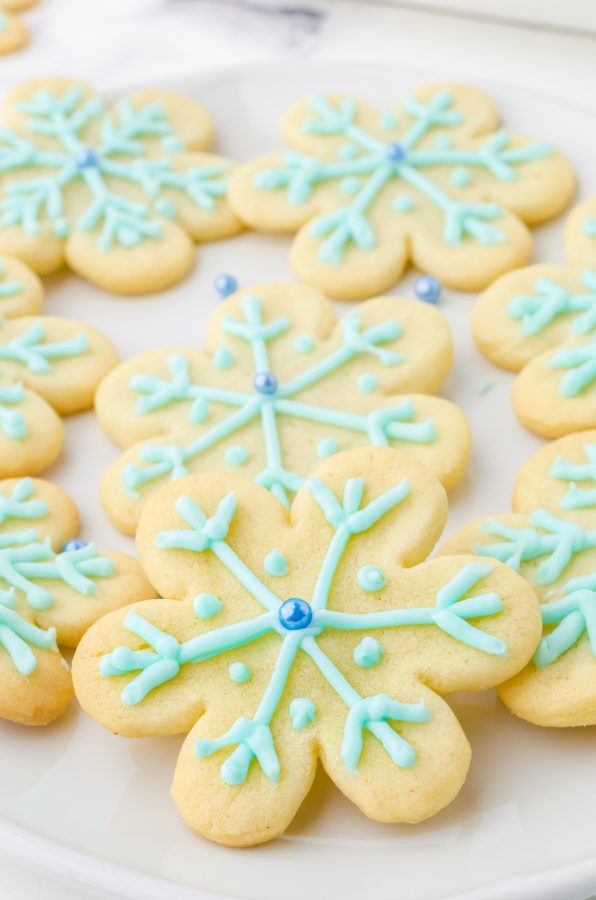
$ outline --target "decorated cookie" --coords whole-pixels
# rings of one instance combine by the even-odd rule
[[[60,417],[86,409],[93,405],[95,391],[101,379],[117,361],[117,354],[111,343],[98,331],[89,325],[62,318],[39,315],[43,301],[43,289],[40,281],[25,265],[12,257],[0,256],[0,477],[37,474],[52,464],[63,446],[64,427]]]
[[[475,340],[482,352],[497,366],[520,373],[514,383],[512,397],[517,415],[528,428],[545,437],[556,437],[596,426],[596,197],[573,210],[566,227],[565,247],[570,266],[542,264],[519,269],[501,277],[479,297],[473,313],[472,326]]]
[[[151,596],[153,592],[136,561],[127,555],[102,553],[92,544],[77,538],[79,516],[74,503],[64,491],[49,482],[26,478],[3,480],[0,486],[0,717],[23,724],[44,725],[61,715],[72,698],[71,671],[58,650],[58,645],[74,647],[88,627],[102,615],[133,599],[138,600]]]
[[[452,344],[448,326],[439,312],[425,304],[388,297],[367,302],[338,322],[330,304],[317,290],[293,284],[264,284],[234,295],[220,305],[207,330],[205,352],[184,346],[150,351],[126,361],[106,378],[98,391],[96,407],[101,424],[121,446],[132,447],[105,473],[101,499],[114,522],[123,530],[133,534],[146,498],[163,482],[193,472],[217,469],[240,473],[269,488],[285,505],[322,458],[366,443],[404,448],[428,465],[448,488],[464,474],[470,451],[469,427],[463,413],[450,402],[425,394],[438,388],[452,366]]]
[[[381,293],[396,283],[409,261],[453,287],[466,290],[482,289],[501,273],[527,262],[532,244],[529,227],[550,219],[566,206],[574,192],[574,178],[567,159],[546,143],[500,130],[498,112],[489,98],[476,89],[459,85],[433,85],[420,89],[393,112],[379,114],[372,106],[346,96],[315,96],[294,104],[284,116],[282,131],[292,150],[262,157],[239,168],[230,180],[230,203],[241,218],[254,229],[275,232],[298,232],[291,251],[291,263],[299,278],[323,289],[331,296],[355,300]]]
[[[500,688],[501,698],[515,714],[537,725],[558,727],[596,724],[596,430],[566,436],[547,445],[531,456],[522,468],[515,488],[513,514],[496,516],[473,524],[448,541],[441,549],[442,553],[474,552],[480,557],[500,560],[522,574],[535,590],[542,605],[543,636],[532,662],[519,674]]]
[[[141,561],[160,595],[169,599],[148,601],[108,615],[85,635],[73,662],[75,689],[83,708],[108,729],[128,736],[188,733],[174,776],[173,797],[187,823],[205,837],[234,847],[256,844],[278,836],[289,824],[312,785],[318,758],[332,780],[369,817],[384,822],[417,822],[439,811],[454,798],[466,777],[471,751],[458,721],[440,695],[454,690],[487,688],[516,673],[532,655],[540,634],[539,606],[527,583],[503,564],[467,556],[423,562],[442,529],[446,515],[446,493],[431,472],[411,456],[388,448],[366,447],[339,454],[322,463],[297,494],[290,512],[260,486],[228,473],[193,475],[165,486],[145,505],[137,537]]]
[[[9,94],[0,141],[0,250],[21,257],[40,274],[52,272],[65,262],[80,275],[109,290],[129,294],[162,290],[184,278],[192,268],[195,257],[194,242],[219,239],[236,233],[241,227],[226,201],[228,164],[221,158],[204,154],[212,140],[212,126],[206,110],[189,98],[156,88],[135,92],[106,111],[105,104],[84,82],[54,78],[26,82]]]
[[[29,38],[28,30],[17,13],[36,4],[39,0],[0,0],[0,55],[12,52],[19,49],[26,44]]]

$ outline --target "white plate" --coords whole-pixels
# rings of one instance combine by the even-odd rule
[[[321,776],[284,839],[247,851],[232,851],[204,841],[187,830],[169,797],[169,785],[182,738],[130,740],[113,736],[72,708],[60,722],[37,731],[1,724],[0,852],[105,894],[141,900],[189,898],[250,898],[254,900],[354,900],[364,896],[382,900],[429,900],[433,898],[527,898],[580,900],[596,890],[596,855],[593,824],[596,805],[595,730],[540,730],[511,717],[489,693],[454,699],[454,705],[474,748],[472,771],[458,799],[440,815],[419,826],[385,826],[368,821]],[[195,275],[162,296],[124,300],[111,297],[70,275],[56,277],[49,287],[46,311],[79,317],[103,328],[116,342],[123,355],[188,339],[192,329],[200,346],[205,322],[218,301],[211,284],[217,272],[233,272],[242,284],[290,277],[287,239],[248,234],[231,241],[201,248]],[[201,99],[216,117],[219,150],[239,160],[280,145],[276,123],[287,104],[303,94],[323,90],[347,90],[386,107],[418,84],[441,75],[342,62],[257,66],[175,86]],[[456,366],[444,392],[467,412],[473,425],[475,448],[468,476],[451,496],[450,531],[479,515],[507,511],[518,466],[541,443],[516,422],[509,401],[510,376],[493,369],[474,349],[467,325],[473,297],[446,292],[441,307],[453,327],[457,345]],[[579,173],[583,196],[596,189],[596,120],[583,110],[510,87],[489,85],[510,128],[553,141],[569,154]],[[83,511],[83,536],[107,548],[132,549],[132,542],[115,532],[97,502],[100,474],[117,453],[90,413],[69,421],[66,451],[49,476],[71,491]],[[560,222],[537,234],[537,259],[561,261]],[[477,386],[485,377],[494,381],[494,390],[482,395]],[[412,275],[401,283],[398,293],[411,297]]]

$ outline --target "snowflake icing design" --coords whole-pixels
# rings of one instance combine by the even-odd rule
[[[396,260],[407,253],[402,248],[405,233],[414,230],[422,242],[425,227],[430,235],[433,220],[441,223],[439,233],[431,237],[444,243],[445,253],[460,246],[487,248],[519,240],[506,202],[515,210],[515,199],[510,190],[504,205],[496,200],[501,194],[499,186],[520,183],[520,193],[527,192],[531,171],[549,192],[547,173],[551,164],[563,167],[561,183],[568,179],[567,166],[548,144],[511,138],[505,130],[475,135],[466,92],[439,88],[426,91],[424,100],[411,95],[398,115],[382,115],[374,126],[370,109],[350,98],[339,99],[316,96],[300,106],[300,116],[293,110],[286,121],[290,141],[313,151],[292,150],[285,153],[275,165],[269,159],[241,168],[232,181],[232,203],[254,228],[262,226],[257,206],[258,195],[284,192],[288,223],[298,221],[296,213],[302,206],[309,209],[308,238],[301,248],[305,256],[316,252],[316,264],[336,268],[358,251],[364,255],[380,247],[391,236]],[[432,272],[466,288],[454,256],[454,265],[440,272],[432,270],[436,262],[424,260]],[[485,284],[503,269],[524,261],[525,248],[514,262],[494,261],[500,270],[487,269]],[[418,221],[418,211],[430,207],[436,214],[424,224]],[[299,271],[308,280],[316,277],[314,260]],[[313,202],[323,190],[322,213],[312,218]],[[374,214],[380,203],[388,213],[386,220]],[[473,92],[480,109],[487,104],[487,98]],[[380,291],[395,280],[394,266]],[[565,192],[560,207],[567,201],[570,192]],[[331,201],[330,186],[337,188]],[[535,197],[536,214],[541,205]],[[400,222],[392,226],[391,216]],[[334,283],[326,279],[324,287]]]
[[[209,451],[218,446],[224,451],[225,466],[245,467],[251,456],[242,442],[249,423],[260,425],[264,467],[255,473],[254,480],[271,491],[286,506],[304,482],[313,448],[306,442],[300,464],[304,472],[289,468],[285,461],[288,450],[281,438],[280,427],[284,421],[315,423],[324,430],[315,452],[322,459],[342,449],[342,436],[359,436],[369,444],[401,446],[416,454],[418,448],[436,448],[437,457],[426,456],[425,462],[452,483],[441,469],[447,451],[443,431],[456,435],[457,452],[464,460],[467,444],[466,427],[458,411],[450,404],[432,397],[432,402],[454,421],[440,430],[432,416],[420,417],[419,406],[426,398],[398,397],[391,406],[378,390],[383,371],[396,370],[406,362],[399,345],[406,328],[399,322],[399,303],[392,317],[367,327],[362,321],[373,312],[375,300],[348,314],[341,322],[341,342],[309,364],[308,358],[316,343],[310,334],[298,334],[287,351],[300,361],[298,372],[284,382],[273,373],[271,359],[277,341],[290,336],[293,327],[291,303],[287,305],[287,315],[270,315],[266,301],[248,292],[239,301],[232,297],[218,323],[223,340],[210,363],[216,374],[230,372],[232,388],[225,388],[218,376],[213,385],[192,381],[187,357],[179,352],[168,355],[169,380],[154,374],[144,360],[129,378],[131,364],[126,364],[103,385],[97,403],[102,421],[110,431],[110,418],[120,406],[121,422],[130,422],[131,415],[150,420],[151,414],[172,409],[172,419],[180,432],[180,416],[175,407],[185,401],[187,405],[185,434],[194,427],[199,434],[193,439],[177,443],[175,429],[160,443],[148,441],[132,449],[116,465],[118,494],[106,490],[105,497],[109,511],[119,502],[119,493],[138,500],[146,489],[160,481],[183,477]],[[355,402],[342,397],[337,409],[301,398],[314,386],[325,387],[336,374],[360,358],[370,361],[369,369],[357,378],[354,387],[361,398],[368,397],[366,414],[354,412]],[[240,388],[235,368],[236,356],[229,346],[231,336],[251,351],[252,378],[242,369],[242,379],[249,389]],[[411,329],[433,328],[435,323],[424,319],[437,314],[420,305],[419,322],[413,321]],[[136,397],[134,409],[122,406],[123,388]],[[411,376],[406,383],[414,389],[421,376]],[[209,426],[211,410],[224,412]],[[338,438],[324,436],[326,426]],[[112,485],[110,471],[106,483]]]
[[[328,705],[323,706],[310,680],[317,704],[307,695],[292,697],[301,680],[294,667],[306,665],[334,696],[342,711],[343,737],[335,750],[346,773],[358,773],[371,736],[382,745],[390,768],[406,769],[420,765],[414,745],[400,733],[399,722],[424,729],[434,718],[431,694],[421,697],[407,675],[394,677],[389,692],[361,690],[371,673],[401,651],[397,635],[416,627],[422,640],[439,641],[443,650],[454,642],[469,649],[480,666],[490,665],[493,678],[515,663],[507,646],[509,632],[498,626],[506,609],[509,615],[520,597],[501,563],[462,558],[443,568],[433,560],[417,566],[416,604],[408,603],[407,570],[367,565],[358,572],[359,591],[348,601],[345,577],[353,577],[354,545],[380,551],[371,533],[390,519],[396,535],[402,533],[413,503],[420,503],[423,490],[431,531],[437,528],[439,485],[417,462],[391,450],[376,448],[336,456],[306,482],[297,501],[293,527],[303,515],[316,531],[318,562],[308,574],[301,562],[302,533],[296,546],[284,545],[291,561],[274,577],[285,576],[281,590],[247,559],[246,533],[254,530],[248,509],[290,520],[259,488],[236,478],[237,488],[227,492],[221,478],[216,486],[208,474],[168,486],[154,498],[149,527],[141,523],[148,570],[158,564],[163,576],[160,592],[169,597],[166,573],[178,568],[176,612],[170,616],[173,600],[160,600],[119,611],[117,636],[113,618],[105,635],[106,619],[89,632],[75,659],[75,688],[84,707],[93,714],[93,699],[104,693],[122,727],[129,717],[155,725],[158,718],[142,719],[154,709],[176,708],[176,680],[189,702],[189,685],[198,692],[191,708],[200,711],[203,688],[228,661],[230,678],[240,687],[253,679],[247,663],[232,662],[239,648],[254,648],[250,661],[260,686],[252,695],[256,706],[237,717],[228,710],[215,734],[205,725],[193,743],[192,768],[220,755],[219,773],[222,784],[240,789],[256,765],[266,784],[284,780],[278,722],[282,707],[289,713],[294,731],[327,727]],[[336,661],[329,641],[359,640],[351,661]],[[418,551],[421,560],[434,539],[426,532]],[[217,693],[226,686],[219,683],[207,704],[218,708]],[[407,702],[399,694],[399,678],[409,685]],[[210,624],[224,608],[226,625]],[[189,599],[197,591],[222,590],[221,599],[205,592]],[[203,670],[202,679],[192,681],[192,671]],[[535,646],[529,638],[526,659]],[[350,455],[353,468],[341,465]],[[100,721],[112,729],[112,719]]]
[[[168,106],[174,95],[155,92],[162,100],[140,103],[133,98],[121,100],[112,110],[106,110],[103,99],[91,95],[89,89],[78,83],[63,82],[60,87],[33,89],[30,98],[12,103],[11,110],[18,124],[0,131],[0,175],[4,175],[4,187],[0,202],[0,243],[3,229],[20,229],[26,242],[34,244],[48,238],[48,228],[56,239],[65,240],[76,232],[92,235],[99,256],[115,248],[131,249],[148,240],[153,241],[159,254],[159,240],[165,236],[165,223],[181,222],[184,229],[189,216],[180,215],[180,198],[204,215],[213,214],[226,202],[228,164],[222,159],[189,155],[199,141],[193,136],[193,146],[187,148],[168,116]],[[86,199],[81,210],[80,198],[75,210],[70,208],[69,189],[81,190],[83,185]],[[233,220],[220,227],[221,237],[238,229]],[[196,226],[196,238],[210,238],[208,226]],[[131,291],[131,282],[122,280],[122,289]],[[30,251],[26,256],[35,266],[36,254]],[[128,267],[136,265],[132,256],[127,263]]]
[[[555,454],[532,498],[551,497],[553,480],[562,485],[559,509],[535,508],[528,514],[526,526],[497,518],[481,522],[480,533],[485,536],[474,544],[475,554],[500,560],[525,576],[543,598],[541,610],[545,633],[534,657],[535,666],[547,666],[557,661],[575,645],[582,634],[587,633],[593,652],[596,657],[596,489],[596,445],[583,441],[582,435],[572,435],[567,440],[572,442],[575,457],[580,452],[588,462],[571,462],[562,454]],[[468,541],[457,536],[449,543],[455,552],[460,552]],[[569,569],[577,564],[582,574],[569,578]],[[487,543],[486,535],[498,539],[495,543]],[[588,483],[588,487],[578,487],[576,482]],[[525,465],[532,470],[531,461]]]

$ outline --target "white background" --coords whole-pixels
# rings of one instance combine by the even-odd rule
[[[262,2],[250,0],[41,0],[40,6],[23,14],[33,34],[28,49],[0,60],[0,89],[3,94],[25,77],[59,74],[91,79],[100,90],[116,90],[232,65],[266,60],[307,59],[371,59],[451,72],[459,79],[487,78],[533,88],[596,109],[594,86],[596,51],[596,2],[588,0],[565,4],[539,4],[517,0],[514,11],[530,20],[542,6],[545,22],[561,21],[561,6],[570,29],[498,23],[472,14],[423,11],[418,4],[398,4],[343,0],[323,2]],[[82,893],[49,882],[6,863],[0,863],[0,900],[82,900]],[[451,5],[487,13],[483,0]],[[452,4],[442,0],[442,9]]]

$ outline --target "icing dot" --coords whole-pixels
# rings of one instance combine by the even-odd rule
[[[197,596],[193,602],[193,606],[195,613],[199,618],[207,620],[212,618],[221,610],[223,605],[221,600],[214,595],[205,593]]]
[[[339,159],[346,160],[354,158],[358,152],[356,145],[349,143],[345,143],[338,148],[337,152],[337,156]]]
[[[422,276],[415,281],[414,288],[414,292],[416,297],[421,300],[432,304],[436,304],[440,298],[441,292],[441,283],[435,278],[431,276]]]
[[[442,134],[437,137],[435,144],[436,148],[443,150],[447,150],[452,148],[454,143],[452,138],[448,135]]]
[[[177,216],[177,210],[173,203],[165,198],[160,198],[155,201],[154,206],[155,210],[161,215],[171,220],[175,219]]]
[[[237,279],[232,275],[225,273],[221,273],[214,279],[214,287],[217,293],[223,298],[224,298],[234,293],[238,289]]]
[[[313,616],[311,605],[301,598],[289,598],[279,607],[278,614],[280,624],[285,629],[291,631],[306,629],[311,623]]]
[[[365,565],[358,571],[358,582],[361,588],[369,592],[375,592],[380,590],[386,585],[387,580],[381,569],[373,565]]]
[[[193,402],[189,411],[189,419],[194,424],[200,424],[206,420],[208,413],[208,403],[204,397],[197,397]]]
[[[317,456],[321,459],[325,459],[333,455],[339,451],[340,447],[339,442],[333,438],[328,438],[320,441],[317,447]]]
[[[180,152],[184,150],[185,146],[182,140],[175,136],[165,136],[161,141],[161,145],[163,149],[167,152]]]
[[[358,644],[354,651],[353,656],[354,661],[360,668],[371,668],[377,666],[381,661],[384,651],[382,645],[374,638],[367,636]]]
[[[305,334],[297,336],[294,340],[293,344],[295,351],[304,354],[311,352],[314,347],[314,339],[310,335]]]
[[[85,548],[88,544],[86,541],[80,538],[75,538],[66,542],[63,546],[61,552],[73,552]]]
[[[388,131],[393,129],[397,126],[398,122],[397,116],[392,113],[385,113],[380,116],[379,123],[379,127],[384,131]]]
[[[265,572],[271,576],[284,576],[288,571],[288,565],[286,557],[282,553],[275,549],[273,549],[266,557],[264,563]]]
[[[390,142],[385,145],[384,151],[387,160],[393,163],[401,163],[406,159],[407,153],[403,145],[397,142]]]
[[[225,460],[229,465],[238,466],[244,465],[248,461],[249,457],[248,451],[243,447],[239,445],[233,445],[226,450],[225,456]]]
[[[54,234],[58,237],[66,237],[70,232],[70,226],[68,222],[65,218],[58,218],[53,222],[52,229]]]
[[[253,379],[253,386],[257,392],[267,396],[273,395],[277,391],[278,383],[276,377],[270,372],[257,372]]]
[[[83,146],[76,150],[74,157],[75,166],[80,170],[90,168],[96,168],[99,163],[99,158],[96,152],[92,148]]]
[[[358,377],[357,384],[360,391],[364,393],[369,393],[375,390],[378,386],[378,380],[376,375],[372,373],[363,373]]]
[[[347,177],[342,180],[340,184],[340,188],[343,193],[351,196],[357,194],[361,186],[361,182],[359,178],[353,176],[351,177]]]
[[[224,370],[229,368],[235,363],[235,358],[231,350],[223,344],[217,349],[214,359],[214,363],[216,368]]]
[[[316,712],[315,704],[311,700],[304,698],[294,698],[291,703],[289,710],[293,728],[297,730],[303,730],[315,722]]]
[[[252,677],[252,673],[249,667],[245,663],[239,662],[233,662],[229,668],[229,674],[232,681],[237,684],[243,684],[249,681]]]
[[[454,186],[461,187],[465,187],[470,183],[471,177],[469,171],[462,167],[456,167],[450,175],[450,181]]]
[[[397,212],[406,212],[411,211],[414,207],[414,202],[413,198],[406,194],[402,194],[395,197],[393,201],[393,209]]]

